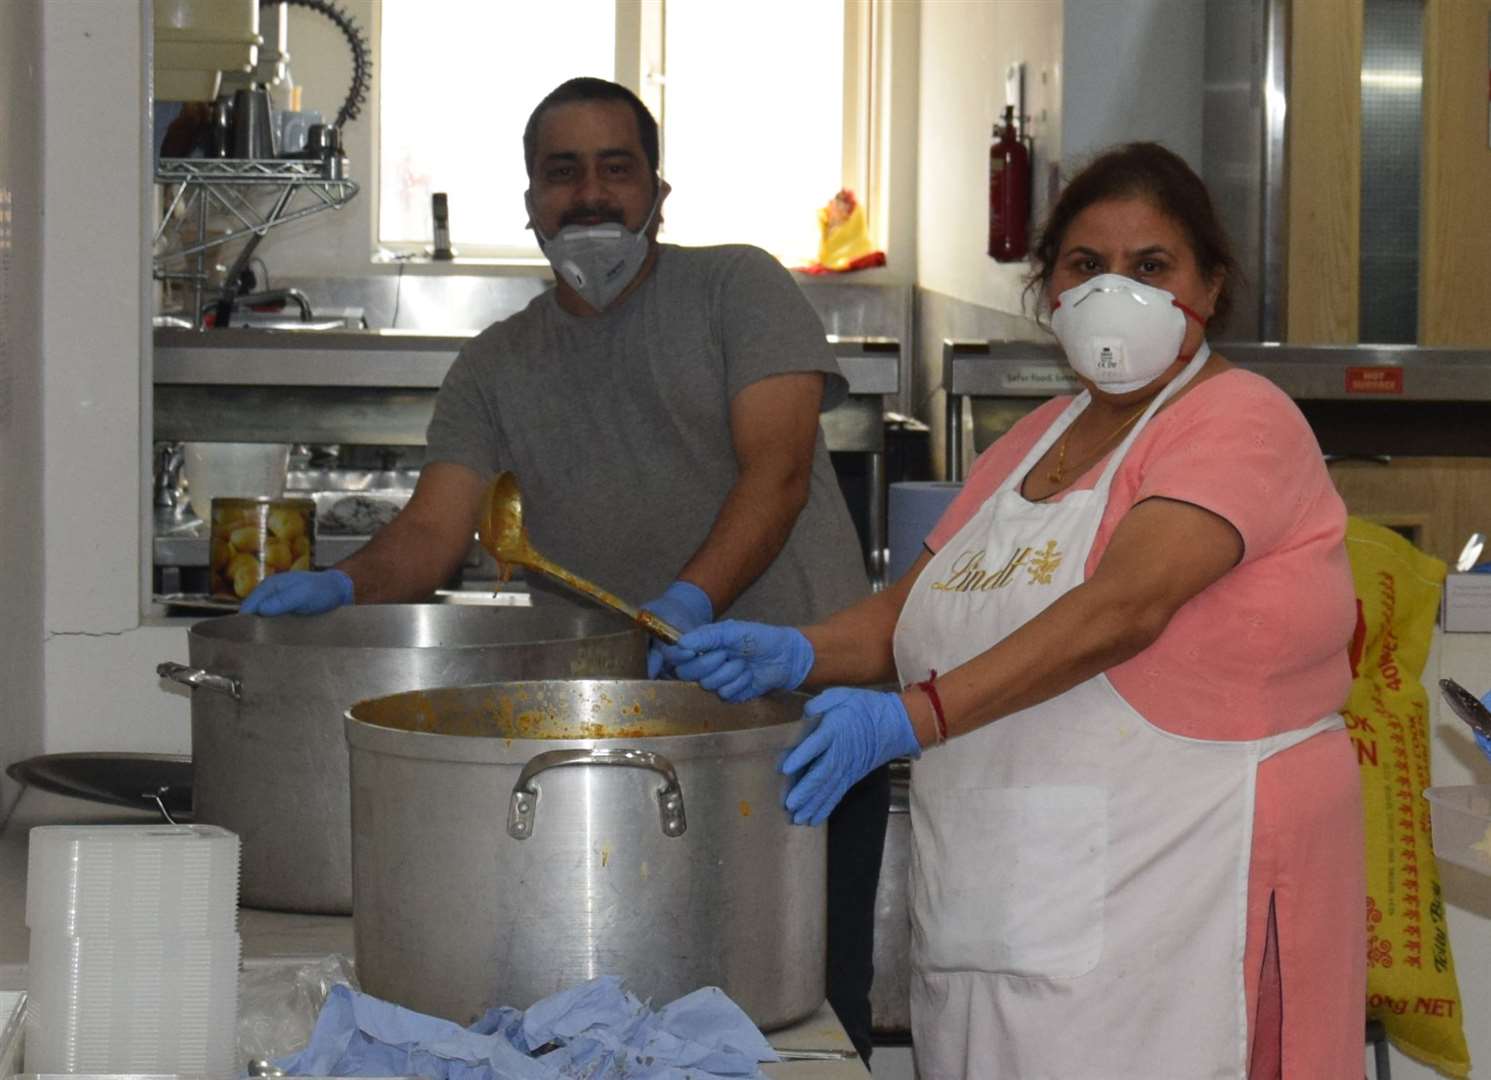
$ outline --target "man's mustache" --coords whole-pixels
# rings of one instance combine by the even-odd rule
[[[561,228],[571,225],[590,225],[604,222],[624,223],[624,214],[620,208],[604,206],[576,206],[566,211],[562,216],[559,223]]]

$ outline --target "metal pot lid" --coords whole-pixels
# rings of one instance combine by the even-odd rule
[[[143,809],[156,808],[156,798],[175,821],[189,818],[192,810],[192,760],[190,756],[118,752],[114,753],[66,753],[37,756],[14,763],[7,768],[6,773],[18,783],[54,793],[112,805]]]

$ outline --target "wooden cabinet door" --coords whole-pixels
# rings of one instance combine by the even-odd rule
[[[1491,532],[1491,459],[1464,457],[1396,457],[1384,464],[1364,459],[1343,459],[1331,462],[1328,469],[1350,513],[1400,531],[1424,551],[1452,565],[1471,532]]]

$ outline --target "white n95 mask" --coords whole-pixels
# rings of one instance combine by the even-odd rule
[[[1146,387],[1178,360],[1189,317],[1204,325],[1204,321],[1167,291],[1144,284],[1124,276],[1110,273],[1098,275],[1058,295],[1050,323],[1074,371],[1100,388],[1111,393],[1126,393]]]
[[[535,223],[533,227],[543,252],[554,271],[596,310],[603,310],[635,279],[647,257],[650,241],[646,233],[657,213],[663,193],[662,185],[641,230],[633,233],[620,223],[603,223],[595,225],[574,225],[563,227],[552,237],[546,237]],[[526,196],[531,220],[533,216],[531,198]]]

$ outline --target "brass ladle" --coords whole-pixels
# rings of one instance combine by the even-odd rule
[[[503,566],[519,566],[539,571],[600,604],[619,612],[668,644],[676,644],[681,636],[679,630],[650,612],[633,606],[598,586],[553,563],[532,547],[523,524],[521,491],[514,473],[503,471],[497,474],[489,487],[478,525],[478,536],[482,546]]]

